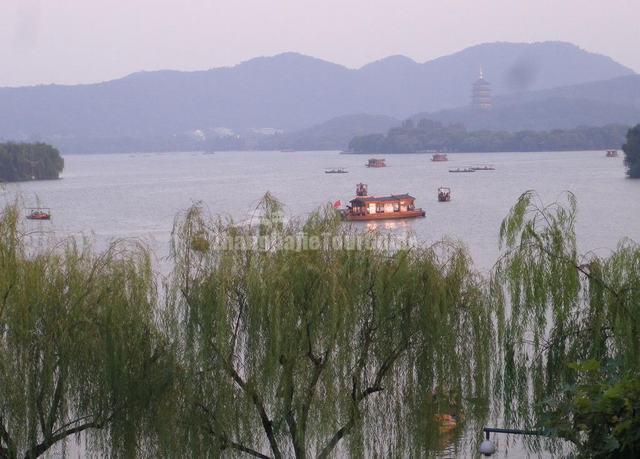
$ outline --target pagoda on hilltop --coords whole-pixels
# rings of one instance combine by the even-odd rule
[[[488,81],[484,79],[483,69],[480,66],[479,77],[473,84],[472,89],[472,107],[476,109],[486,110],[492,108],[491,93],[491,85]]]

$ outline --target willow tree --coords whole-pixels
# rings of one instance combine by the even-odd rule
[[[492,316],[465,251],[455,244],[441,244],[436,247],[384,246],[374,234],[364,234],[343,225],[331,208],[313,214],[305,221],[281,221],[279,204],[267,195],[262,203],[260,215],[247,225],[205,216],[200,207],[193,208],[176,224],[172,248],[177,268],[173,276],[172,305],[180,320],[184,373],[184,421],[178,449],[187,456],[216,455],[224,451],[257,457],[329,457],[335,454],[398,456],[412,453],[424,455],[437,446],[439,438],[438,414],[454,414],[471,422],[484,412],[491,370]]]
[[[0,214],[0,458],[34,458],[51,451],[61,451],[69,438],[84,432],[87,447],[99,447],[102,454],[130,455],[148,445],[150,428],[155,422],[156,412],[161,410],[164,392],[171,384],[171,358],[155,324],[154,312],[155,292],[147,250],[117,244],[98,256],[86,245],[80,246],[72,240],[55,244],[30,244],[30,236],[20,231],[17,206],[8,206]]]
[[[632,178],[640,178],[640,123],[627,131],[626,142],[623,146],[625,157],[624,163],[627,168],[627,175]]]
[[[493,293],[506,313],[500,328],[500,344],[502,365],[501,386],[507,422],[530,427],[546,427],[551,435],[557,435],[573,442],[589,457],[636,457],[640,452],[640,293],[640,246],[624,239],[615,250],[603,257],[593,254],[579,255],[575,234],[576,200],[568,193],[566,202],[544,206],[533,192],[523,194],[502,224],[501,237],[504,253],[497,267],[493,281]]]

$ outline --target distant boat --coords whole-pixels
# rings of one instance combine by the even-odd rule
[[[324,170],[326,174],[341,174],[348,173],[348,171],[346,169],[342,168],[328,168]]]
[[[279,151],[284,152],[296,152],[296,150],[295,149],[287,148],[286,149],[282,149]]]
[[[438,201],[441,202],[449,202],[451,199],[451,192],[450,188],[446,187],[439,187],[438,190]]]
[[[450,174],[451,173],[472,173],[476,170],[470,167],[463,167],[465,168],[461,168],[449,169]]]
[[[46,208],[30,208],[26,210],[30,211],[26,216],[27,219],[34,220],[50,220],[51,216],[50,209]]]
[[[203,151],[203,154],[206,155],[212,155],[216,153],[216,152],[212,150],[207,150],[209,151]]]
[[[473,169],[475,171],[484,171],[495,170],[495,167],[492,165],[479,165],[477,166],[472,166],[471,169]]]
[[[385,159],[382,159],[370,158],[366,164],[365,163],[366,167],[375,168],[386,167]]]
[[[618,151],[616,150],[607,150],[606,155],[606,157],[613,158],[618,157]]]
[[[441,153],[436,153],[432,155],[432,157],[431,161],[436,162],[444,162],[448,161],[448,159],[447,154]]]

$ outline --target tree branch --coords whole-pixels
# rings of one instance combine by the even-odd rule
[[[238,451],[243,452],[255,457],[263,459],[271,459],[270,457],[243,445],[232,441],[226,441],[226,445]]]
[[[55,444],[67,437],[81,432],[88,429],[93,428],[97,429],[102,428],[104,424],[93,422],[82,424],[70,429],[65,430],[44,440],[43,442],[28,450],[25,455],[25,459],[34,459],[40,456]]]
[[[62,397],[62,393],[64,382],[63,371],[60,365],[58,368],[59,374],[54,391],[54,394],[50,410],[48,414],[47,422],[46,426],[49,433],[53,430],[57,413],[61,402]],[[57,365],[61,364],[59,360]]]
[[[4,423],[4,419],[0,418],[0,439],[4,441],[7,447],[4,448],[5,454],[4,452],[6,458],[14,457],[16,453],[14,444],[6,428]]]
[[[344,436],[348,435],[355,424],[358,408],[361,402],[371,395],[384,390],[381,384],[382,381],[395,362],[407,348],[410,340],[406,338],[403,343],[393,352],[387,357],[378,370],[373,385],[368,387],[363,391],[358,394],[358,389],[354,375],[354,386],[352,392],[353,409],[350,418],[345,425],[340,428],[332,437],[319,454],[318,459],[326,459],[338,443]]]
[[[227,363],[226,366],[229,374],[236,383],[250,398],[258,413],[264,430],[275,458],[280,459],[282,456],[273,429],[273,425],[267,414],[263,401],[259,395],[250,385],[246,383],[231,364]]]
[[[239,306],[238,314],[236,320],[232,337],[231,344],[228,358],[230,362],[232,359],[235,354],[235,350],[241,322],[244,312],[246,303],[246,299],[245,294],[236,289],[236,294],[238,298]]]
[[[352,416],[348,422],[336,432],[325,447],[323,448],[318,456],[318,459],[326,459],[338,443],[351,429],[355,423],[355,416]]]
[[[221,431],[215,430],[210,421],[211,420],[215,421],[215,417],[209,408],[202,404],[198,404],[197,406],[204,411],[209,418],[207,419],[208,429],[209,433],[214,436],[217,437],[221,445],[221,451],[229,447],[238,451],[243,452],[255,457],[263,459],[271,459],[270,457],[234,441],[228,439],[226,435]]]

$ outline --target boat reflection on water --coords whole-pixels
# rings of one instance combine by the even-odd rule
[[[366,227],[367,231],[371,232],[381,230],[385,230],[389,231],[407,229],[411,227],[410,223],[405,220],[401,220],[397,221],[390,221],[370,222],[366,223]]]

